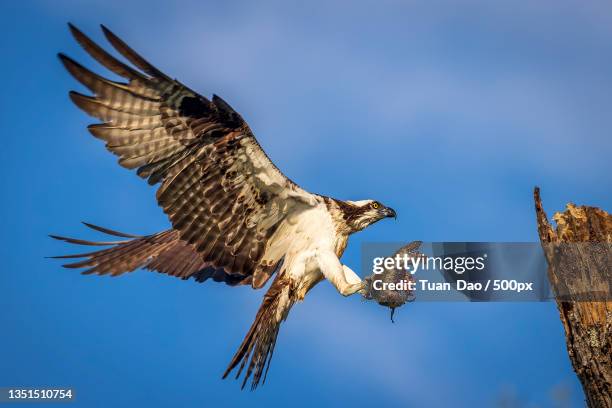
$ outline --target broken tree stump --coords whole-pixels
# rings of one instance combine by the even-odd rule
[[[582,385],[588,406],[612,408],[612,301],[610,289],[612,285],[612,244],[612,215],[598,208],[568,204],[565,212],[555,214],[553,218],[557,224],[556,231],[552,228],[543,209],[538,187],[534,192],[535,205],[539,237],[548,263],[548,275],[566,335],[567,350],[573,367]]]

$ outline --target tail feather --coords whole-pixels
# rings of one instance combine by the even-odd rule
[[[242,373],[244,368],[248,367],[241,386],[243,389],[252,375],[251,390],[256,389],[260,382],[264,384],[272,357],[281,323],[285,320],[295,301],[291,284],[288,279],[279,274],[264,297],[263,303],[257,313],[255,320],[224,373],[222,378],[225,378],[239,365],[236,376],[237,380]]]

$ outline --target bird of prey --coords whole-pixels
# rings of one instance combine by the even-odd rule
[[[246,367],[242,389],[250,378],[252,390],[265,379],[281,322],[285,320],[292,306],[303,298],[322,279],[328,279],[342,295],[347,296],[363,290],[364,284],[354,272],[340,261],[350,235],[386,217],[396,217],[395,211],[375,200],[345,201],[307,192],[282,174],[263,151],[246,122],[227,102],[215,95],[208,99],[157,69],[102,25],[105,38],[127,62],[114,57],[72,25],[68,25],[73,36],[89,55],[110,71],[124,78],[124,82],[112,81],[93,72],[61,53],[59,58],[70,74],[92,92],[92,97],[70,91],[70,98],[79,108],[102,122],[87,127],[91,134],[105,142],[107,149],[119,157],[119,165],[134,170],[151,185],[160,184],[155,197],[173,227],[159,233],[143,236],[131,235],[88,224],[92,229],[125,239],[109,242],[95,242],[56,236],[51,237],[75,244],[110,247],[91,252],[59,257],[78,259],[64,267],[87,269],[82,273],[115,276],[141,268],[200,282],[210,279],[232,285],[249,285],[255,289],[261,288],[275,275],[251,326],[222,377],[237,369],[237,379]]]

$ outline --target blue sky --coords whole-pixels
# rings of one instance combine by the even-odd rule
[[[84,128],[93,121],[68,102],[68,89],[84,90],[62,69],[55,55],[60,50],[103,73],[70,38],[65,22],[71,21],[100,41],[99,22],[108,26],[162,70],[204,94],[218,93],[244,116],[277,166],[307,190],[345,199],[375,198],[398,210],[398,221],[384,221],[352,238],[343,261],[359,272],[360,243],[387,241],[537,241],[531,189],[539,184],[549,216],[570,201],[612,209],[612,138],[612,8],[603,1],[424,1],[195,2],[31,1],[0,4],[3,91],[0,100],[2,202],[0,297],[0,385],[72,386],[77,389],[78,406],[282,406],[372,406],[491,406],[501,399],[514,399],[527,406],[554,406],[560,395],[568,394],[571,407],[582,403],[581,389],[571,369],[556,308],[552,303],[496,304],[414,303],[398,311],[395,325],[390,324],[387,310],[355,298],[343,298],[325,281],[295,308],[281,330],[267,384],[255,393],[239,391],[239,384],[219,378],[252,320],[264,292],[209,283],[202,285],[142,271],[115,279],[82,276],[42,257],[72,250],[45,237],[47,233],[99,238],[78,223],[83,220],[132,233],[152,233],[169,227],[154,199],[154,189],[115,163],[115,159]]]

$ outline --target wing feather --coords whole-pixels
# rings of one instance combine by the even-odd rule
[[[105,36],[115,49],[119,52],[133,64],[151,76],[162,78],[169,81],[171,79],[149,63],[132,49],[105,26],[101,24],[101,28]]]
[[[61,53],[59,58],[70,74],[92,92],[92,97],[71,91],[70,97],[79,108],[104,122],[88,126],[92,135],[104,141],[108,150],[119,157],[119,164],[130,169],[136,169],[139,176],[148,179],[150,184],[160,184],[157,194],[158,202],[168,216],[181,241],[193,248],[203,263],[213,268],[212,272],[198,272],[200,278],[217,276],[220,269],[242,281],[258,271],[257,286],[262,285],[281,258],[261,262],[274,233],[290,213],[297,212],[316,204],[316,198],[293,183],[276,168],[261,148],[244,120],[226,101],[214,94],[210,100],[166,75],[147,61],[107,28],[102,26],[105,37],[116,51],[133,66],[111,55],[71,24],[72,35],[94,59],[114,73],[124,78],[127,82],[118,82],[103,77]],[[198,262],[190,258],[182,263],[164,263],[170,273],[180,275],[190,269],[189,264]],[[98,266],[93,268],[94,273],[112,273],[113,269],[108,271]],[[129,252],[138,258],[138,247]]]
[[[194,278],[201,283],[210,278],[231,285],[250,284],[250,277],[227,273],[222,269],[215,269],[198,254],[192,246],[180,239],[178,231],[170,230],[151,235],[141,236],[131,235],[86,223],[83,224],[102,233],[117,236],[132,238],[124,241],[104,242],[96,242],[56,236],[52,235],[53,238],[81,245],[109,246],[111,247],[91,252],[51,257],[59,259],[78,259],[62,266],[69,268],[88,268],[82,273],[116,276],[142,268],[149,270],[156,271],[183,279]]]

